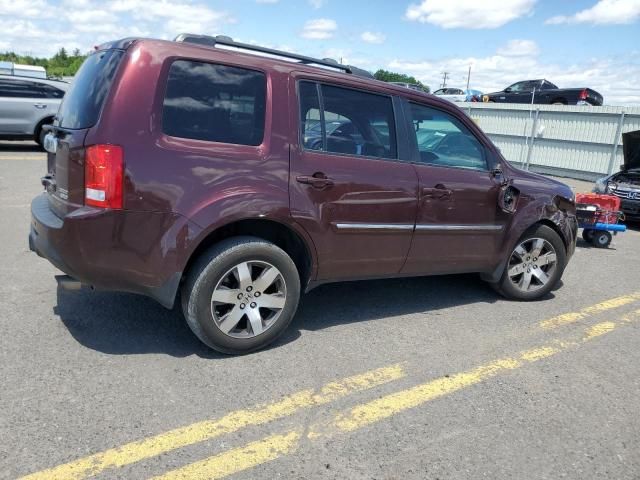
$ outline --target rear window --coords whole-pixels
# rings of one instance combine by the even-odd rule
[[[101,112],[104,102],[109,91],[124,51],[115,49],[96,52],[86,59],[74,78],[71,87],[64,97],[63,102],[58,113],[58,124],[63,127],[73,129],[88,128],[95,125]]]
[[[242,68],[184,60],[176,60],[170,68],[163,107],[163,132],[170,136],[223,143],[255,146],[261,144],[264,136],[266,78],[263,73]]]

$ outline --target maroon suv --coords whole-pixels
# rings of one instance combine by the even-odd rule
[[[132,292],[150,296],[169,309],[179,297],[187,322],[195,334],[210,347],[226,353],[243,353],[263,347],[280,335],[294,317],[301,293],[322,283],[358,279],[477,272],[506,297],[529,301],[546,295],[558,282],[574,249],[577,229],[572,191],[565,185],[512,167],[471,119],[451,103],[428,94],[374,80],[366,71],[336,63],[237,43],[226,37],[183,35],[174,41],[127,39],[100,46],[82,65],[45,140],[49,172],[42,180],[47,191],[33,200],[30,247],[65,273],[62,284]]]

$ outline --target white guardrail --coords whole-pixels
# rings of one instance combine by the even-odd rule
[[[483,103],[459,103],[460,107],[483,129],[508,160],[517,166],[537,172],[591,181],[618,170],[623,161],[622,133],[640,130],[640,107],[537,105]]]

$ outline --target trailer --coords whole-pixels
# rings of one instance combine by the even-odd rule
[[[620,210],[621,203],[620,198],[612,195],[592,194],[576,194],[576,211],[579,227],[583,229],[582,236],[584,240],[598,248],[606,248],[610,245],[613,236],[626,231],[626,226],[618,222],[624,220],[624,215]]]

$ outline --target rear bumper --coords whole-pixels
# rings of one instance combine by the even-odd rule
[[[172,308],[181,277],[187,245],[196,233],[191,224],[178,215],[169,213],[139,212],[94,209],[89,207],[81,208],[61,219],[49,207],[48,195],[45,193],[33,199],[31,206],[31,226],[29,236],[29,248],[68,275],[83,283],[99,289],[123,291],[141,294],[154,298],[165,307]]]

